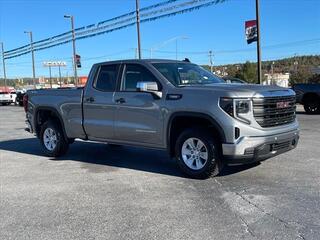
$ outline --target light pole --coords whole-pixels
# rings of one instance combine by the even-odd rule
[[[50,88],[52,88],[52,81],[51,70],[51,66],[49,66],[49,78]]]
[[[210,69],[211,73],[213,73],[213,58],[212,60],[213,55],[212,50],[209,51],[209,55]]]
[[[163,47],[169,43],[175,41],[176,45],[175,48],[176,46],[176,61],[178,57],[178,45],[177,41],[180,39],[189,39],[189,37],[185,36],[177,36],[172,38],[171,38],[155,46],[150,49],[150,55],[151,59],[153,57],[153,53],[154,51]]]
[[[258,80],[260,85],[262,82],[262,74],[261,59],[261,55],[260,38],[260,15],[259,10],[260,12],[259,4],[259,0],[256,0],[256,17],[257,35],[257,58],[258,65],[257,63],[258,69]]]
[[[62,87],[62,83],[61,74],[61,68],[59,64],[58,68],[59,72],[59,83],[60,87]]]
[[[138,45],[138,58],[141,59],[141,47],[140,32],[140,13],[139,4],[139,0],[136,0],[136,21],[137,29]]]
[[[76,53],[75,38],[74,21],[74,17],[70,15],[64,15],[65,18],[70,18],[71,24],[72,39],[73,53],[73,58],[72,56],[73,62],[74,74],[75,84],[77,87],[78,83],[77,74],[76,57]]]
[[[24,33],[29,34],[30,40],[30,46],[32,58],[32,65],[33,79],[33,83],[35,89],[36,87],[35,72],[35,67],[34,56],[33,41],[33,36],[32,31],[24,31]]]
[[[4,82],[5,90],[7,88],[6,79],[6,71],[5,66],[4,51],[3,42],[1,42],[1,48],[2,54],[3,68]]]

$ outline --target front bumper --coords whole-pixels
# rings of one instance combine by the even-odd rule
[[[254,137],[243,137],[239,139],[236,143],[228,144],[222,144],[223,154],[229,165],[238,164],[243,164],[250,163],[258,161],[262,161],[293,149],[297,146],[299,138],[299,129],[297,129],[292,131],[275,135]]]

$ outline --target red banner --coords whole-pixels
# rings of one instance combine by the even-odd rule
[[[245,31],[247,43],[249,44],[255,41],[257,41],[257,29],[256,20],[249,20],[251,21],[246,21],[245,24]]]

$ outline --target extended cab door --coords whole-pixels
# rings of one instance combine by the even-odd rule
[[[145,67],[139,64],[125,64],[123,70],[121,82],[119,87],[119,91],[115,92],[114,99],[117,106],[115,117],[115,138],[120,141],[136,144],[152,146],[162,147],[163,143],[163,119],[160,106],[163,101],[162,99],[157,99],[150,93],[136,91],[137,82],[157,82],[161,89],[161,85],[154,75]]]
[[[116,88],[120,65],[118,64],[110,64],[108,65],[103,65],[99,66],[92,81],[88,83],[85,89],[83,99],[83,122],[84,128],[90,140],[112,140],[114,137],[114,129],[115,105],[113,99],[113,95]]]

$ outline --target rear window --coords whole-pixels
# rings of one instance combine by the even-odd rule
[[[116,87],[116,83],[118,74],[119,65],[103,65],[105,66],[101,66],[98,72],[98,75],[94,83],[94,87],[99,90],[102,91],[110,92],[111,91],[115,91]]]

